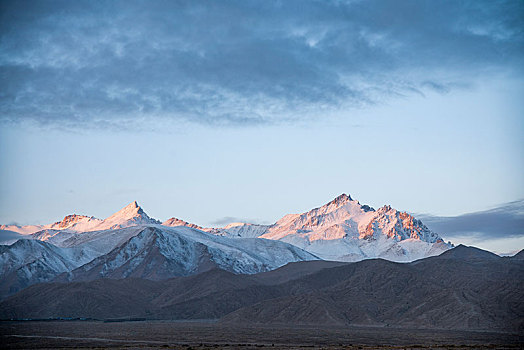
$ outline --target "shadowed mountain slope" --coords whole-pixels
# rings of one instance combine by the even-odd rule
[[[472,262],[473,261],[478,261],[497,260],[501,257],[491,252],[474,247],[469,247],[461,244],[456,247],[443,253],[438,257],[441,259],[445,259],[464,260]]]
[[[155,280],[191,275],[218,268],[237,273],[250,274],[272,270],[290,262],[308,260],[317,260],[317,257],[292,245],[283,242],[260,239],[235,239],[218,236],[188,227],[166,227],[159,225],[151,226],[135,226],[110,230],[77,233],[61,231],[48,238],[61,246],[34,239],[22,239],[8,246],[0,244],[0,299],[9,296],[32,284],[52,281],[63,282],[86,281],[104,278],[141,278]]]
[[[524,249],[523,249],[512,257],[513,259],[524,260]]]
[[[488,253],[474,248],[462,247],[457,252],[449,251],[440,256],[421,260],[410,264],[401,264],[378,260],[370,260],[331,269],[315,275],[307,276],[292,283],[310,286],[320,277],[328,278],[342,271],[346,277],[340,282],[310,293],[302,293],[298,296],[288,296],[273,300],[268,300],[236,311],[224,317],[223,322],[242,323],[272,323],[315,324],[319,322],[337,325],[392,325],[421,328],[436,328],[522,330],[524,317],[524,265],[521,260],[513,262],[499,257],[494,258]],[[449,258],[459,256],[461,261]]]
[[[320,323],[339,326],[350,325],[367,325],[418,328],[475,329],[506,331],[522,331],[524,322],[524,262],[520,260],[495,257],[473,248],[457,247],[457,251],[407,264],[401,264],[379,259],[344,264],[314,261],[289,264],[277,270],[253,275],[238,275],[224,270],[214,269],[197,275],[161,281],[148,281],[137,279],[110,280],[104,279],[90,282],[37,284],[24,290],[0,303],[0,318],[91,317],[95,318],[140,317],[155,319],[190,319],[221,318],[221,322],[229,324],[279,324],[312,325]]]
[[[273,241],[254,239],[235,240],[217,236],[187,227],[166,228],[156,227],[145,227],[142,231],[108,253],[99,257],[67,274],[61,275],[61,280],[77,281],[92,280],[99,278],[113,278],[117,279],[130,277],[156,280],[167,279],[171,277],[192,275],[215,268],[219,268],[237,273],[253,273],[267,271],[283,265],[291,261],[317,259],[316,257],[292,245]]]

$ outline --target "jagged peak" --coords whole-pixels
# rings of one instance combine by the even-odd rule
[[[74,224],[83,219],[91,219],[94,217],[89,217],[85,215],[71,214],[64,217],[63,220],[55,223],[59,228],[65,228]]]
[[[163,225],[178,224],[184,224],[182,225],[188,224],[188,222],[175,217],[172,217],[163,222]]]
[[[313,209],[309,212],[314,212],[320,210],[326,210],[330,211],[334,209],[337,209],[343,206],[349,202],[353,200],[350,195],[343,193],[342,194],[338,196],[329,202],[322,206],[318,208]]]
[[[375,212],[375,209],[372,207],[366,204],[362,205],[361,206],[362,210],[365,212]]]
[[[195,224],[179,219],[175,217],[173,217],[163,222],[162,225],[167,226],[173,227],[182,226],[199,229],[201,229],[203,228]]]
[[[342,194],[333,199],[332,201],[327,204],[344,204],[348,202],[353,200],[350,195],[346,194],[347,193],[342,193]]]
[[[383,214],[394,215],[398,216],[402,219],[410,219],[418,221],[414,216],[409,213],[405,211],[398,210],[392,207],[388,204],[381,207],[377,210],[378,215],[379,214]]]
[[[85,215],[75,214],[69,214],[68,216],[67,214],[61,222],[67,221],[69,220],[85,218],[89,218],[89,217]]]
[[[398,218],[404,221],[405,220],[409,220],[414,222],[415,224],[420,225],[426,227],[422,222],[409,213],[405,211],[401,211],[391,207],[390,205],[384,205],[384,206],[378,209],[377,213],[380,215],[384,215],[384,214],[397,216]]]
[[[362,204],[358,201],[353,199],[350,194],[343,193],[342,194],[338,196],[323,206],[312,210],[313,211],[323,208],[324,208],[329,211],[336,210],[341,207],[351,202],[356,204],[365,212],[375,212],[374,208],[366,204]]]
[[[142,209],[138,204],[136,200],[135,200],[111,216],[126,216],[130,215],[133,216],[137,214],[144,214],[143,210]]]
[[[120,210],[104,220],[104,223],[112,223],[119,224],[126,221],[131,220],[135,222],[144,221],[153,223],[160,224],[160,222],[148,216],[138,204],[137,201],[134,201],[129,204]]]
[[[389,204],[385,205],[380,208],[379,207],[379,211],[385,212],[390,211],[398,211],[390,206],[392,205],[387,205]]]
[[[133,201],[123,208],[122,210],[131,210],[136,209],[140,210],[141,208],[138,204],[136,200],[134,201]]]

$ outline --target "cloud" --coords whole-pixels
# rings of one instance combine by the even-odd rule
[[[224,217],[223,217],[209,223],[213,226],[222,227],[232,223],[239,223],[237,222],[256,224],[269,224],[266,222],[259,222],[259,220],[253,219],[248,219],[235,217],[228,216]]]
[[[471,213],[453,217],[444,217],[424,215],[417,216],[431,229],[441,234],[446,239],[453,239],[453,237],[469,237],[475,241],[492,240],[506,238],[511,238],[524,237],[524,200],[520,200],[514,202],[508,203],[496,208],[489,210]]]
[[[481,75],[500,70],[522,73],[523,35],[522,2],[352,1],[295,1],[267,2],[242,0],[222,2],[164,1],[36,1],[30,2],[2,1],[0,12],[0,123],[35,122],[42,125],[53,125],[105,127],[138,124],[153,120],[211,125],[244,126],[284,122],[301,118],[313,118],[326,112],[371,105],[401,95],[430,92],[444,93],[469,85]]]
[[[25,237],[15,232],[7,230],[0,230],[0,244],[4,244],[5,245],[14,243],[15,241],[19,239],[24,238]]]
[[[231,223],[238,222],[243,222],[242,219],[235,217],[225,216],[227,217],[223,217],[211,222],[212,225],[220,226],[224,226]]]

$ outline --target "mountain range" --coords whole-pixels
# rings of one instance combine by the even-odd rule
[[[53,224],[26,226],[1,226],[2,233],[8,233],[12,242],[0,245],[0,319],[83,318],[106,319],[218,319],[221,324],[240,324],[333,325],[338,326],[357,325],[386,327],[472,329],[520,332],[524,331],[524,251],[508,258],[470,247],[452,245],[408,213],[384,206],[376,210],[343,194],[324,205],[301,214],[289,214],[271,225],[233,223],[221,228],[205,228],[174,217],[163,222],[153,219],[134,201],[106,219],[73,214]]]
[[[221,229],[208,229],[208,231],[230,237],[256,237],[287,242],[306,250],[325,260],[348,261],[358,261],[363,259],[379,257],[394,261],[411,261],[425,257],[439,254],[450,248],[451,244],[447,243],[436,233],[431,231],[419,220],[405,212],[401,212],[386,205],[376,210],[366,205],[362,205],[348,195],[343,194],[323,206],[301,214],[290,214],[285,216],[272,225],[256,225],[243,223],[231,224]]]
[[[381,259],[369,259],[353,263],[316,260],[290,263],[275,270],[253,274],[236,274],[222,269],[214,268],[200,274],[154,281],[136,278],[114,279],[106,278],[80,282],[36,284],[0,302],[0,319],[69,318],[118,319],[122,320],[139,318],[150,319],[189,320],[218,319],[221,325],[286,325],[315,326],[319,324],[338,327],[361,326],[466,330],[484,330],[521,333],[524,329],[524,261],[522,252],[513,257],[501,257],[479,249],[460,245],[437,256],[406,263],[397,263]]]
[[[161,222],[150,217],[135,201],[104,220],[89,216],[72,214],[67,216],[61,221],[46,225],[18,226],[14,225],[0,226],[1,230],[17,235],[9,244],[0,245],[0,297],[8,296],[32,284],[51,281],[87,281],[103,278],[140,278],[152,280],[160,280],[178,276],[193,275],[216,268],[240,274],[251,274],[272,270],[291,262],[315,260],[343,261],[348,262],[378,257],[394,261],[406,262],[442,253],[452,247],[418,220],[408,214],[386,206],[376,210],[353,199],[349,195],[343,194],[324,205],[301,214],[289,214],[271,225],[259,225],[246,223],[234,223],[221,228],[206,228],[175,218]]]

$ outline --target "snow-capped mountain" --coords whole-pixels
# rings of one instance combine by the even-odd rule
[[[104,220],[76,214],[66,216],[62,221],[47,225],[19,226],[2,226],[3,230],[22,233],[24,238],[11,245],[0,245],[0,296],[7,295],[33,283],[52,280],[59,275],[62,280],[87,280],[105,277],[114,278],[138,277],[152,279],[159,279],[194,274],[213,268],[248,274],[275,269],[290,262],[319,259],[345,261],[354,261],[378,257],[396,261],[410,261],[438,254],[452,247],[413,216],[386,206],[376,210],[353,199],[344,193],[323,206],[301,214],[288,214],[272,225],[259,225],[246,223],[234,223],[221,228],[204,228],[173,217],[162,224],[148,216],[137,203],[133,202]]]
[[[324,205],[301,214],[288,214],[272,225],[235,224],[219,229],[210,230],[210,232],[230,237],[255,237],[288,242],[327,260],[356,261],[368,258],[375,258],[380,257],[395,261],[410,261],[433,255],[437,255],[450,248],[451,244],[446,244],[439,235],[431,231],[419,220],[407,213],[398,211],[388,205],[376,210],[366,205],[362,205],[345,193]]]
[[[58,278],[62,280],[88,280],[106,277],[115,278],[139,277],[150,279],[160,279],[195,274],[215,267],[237,273],[248,274],[271,270],[291,262],[310,260],[317,260],[317,257],[299,248],[284,242],[256,239],[236,239],[224,237],[193,228],[188,223],[175,219],[167,222],[174,226],[164,226],[158,221],[151,218],[134,202],[104,220],[94,219],[83,216],[70,216],[62,226],[56,224],[41,226],[39,231],[29,234],[30,230],[26,227],[19,227],[27,234],[21,239],[10,245],[0,245],[0,299],[34,283],[49,281]],[[75,231],[79,222],[91,224],[86,227],[86,231]]]
[[[61,221],[46,225],[28,225],[24,226],[14,225],[1,225],[0,229],[15,232],[23,235],[27,235],[35,233],[40,231],[47,230],[54,230],[58,231],[63,230],[75,231],[78,232],[89,231],[95,226],[101,223],[103,220],[92,217],[81,215],[72,214],[68,215]]]
[[[271,270],[290,262],[312,260],[317,260],[318,258],[292,245],[284,243],[259,239],[235,239],[220,237],[201,231],[186,227],[179,227],[169,228],[158,226],[142,227],[138,233],[109,252],[74,270],[65,279],[70,280],[90,280],[104,277],[117,278],[137,277],[156,280],[199,273],[214,268],[218,268],[236,273],[249,274]]]
[[[233,223],[221,228],[205,228],[173,217],[162,223],[162,227],[189,227],[217,235],[232,238],[261,238],[286,242],[294,245],[326,260],[353,261],[379,257],[395,261],[410,261],[438,254],[450,248],[451,244],[446,243],[435,233],[431,231],[419,220],[405,212],[401,212],[388,206],[384,206],[376,210],[353,199],[348,194],[343,194],[324,205],[301,214],[289,214],[271,225],[261,225],[246,223]],[[18,226],[14,228],[5,225],[4,229],[24,233],[41,228],[32,234],[31,238],[42,240],[64,247],[69,247],[75,242],[88,240],[92,237],[98,237],[97,249],[108,246],[115,248],[116,244],[108,245],[110,234],[99,234],[79,238],[87,232],[101,231],[148,225],[160,225],[160,222],[149,217],[135,201],[104,220],[78,215],[70,215],[60,222],[44,226]],[[111,249],[101,249],[105,254]]]
[[[203,230],[217,235],[235,238],[257,238],[261,236],[267,232],[270,226],[266,225],[253,224],[247,223],[231,223],[222,228],[204,228]]]
[[[73,269],[91,260],[91,256],[86,256],[81,249],[69,248],[71,249],[64,249],[48,243],[37,240],[21,239],[10,245],[0,245],[0,297],[14,293],[32,284],[51,280],[59,274]]]
[[[160,224],[160,221],[150,218],[143,210],[135,200],[120,210],[104,220],[93,217],[89,217],[84,215],[75,215],[77,214],[68,215],[61,221],[46,225],[29,225],[25,226],[13,225],[1,225],[0,229],[19,233],[25,235],[34,234],[41,231],[52,232],[57,233],[58,231],[81,232],[87,232],[122,228],[140,225]]]
[[[134,201],[119,211],[104,220],[99,224],[93,227],[90,231],[122,228],[134,226],[143,225],[160,224],[161,222],[157,220],[150,218],[143,210],[136,201]]]
[[[202,230],[206,230],[204,228],[195,224],[190,223],[174,217],[171,218],[167,220],[162,223],[163,226],[175,227],[182,226],[198,229]]]

